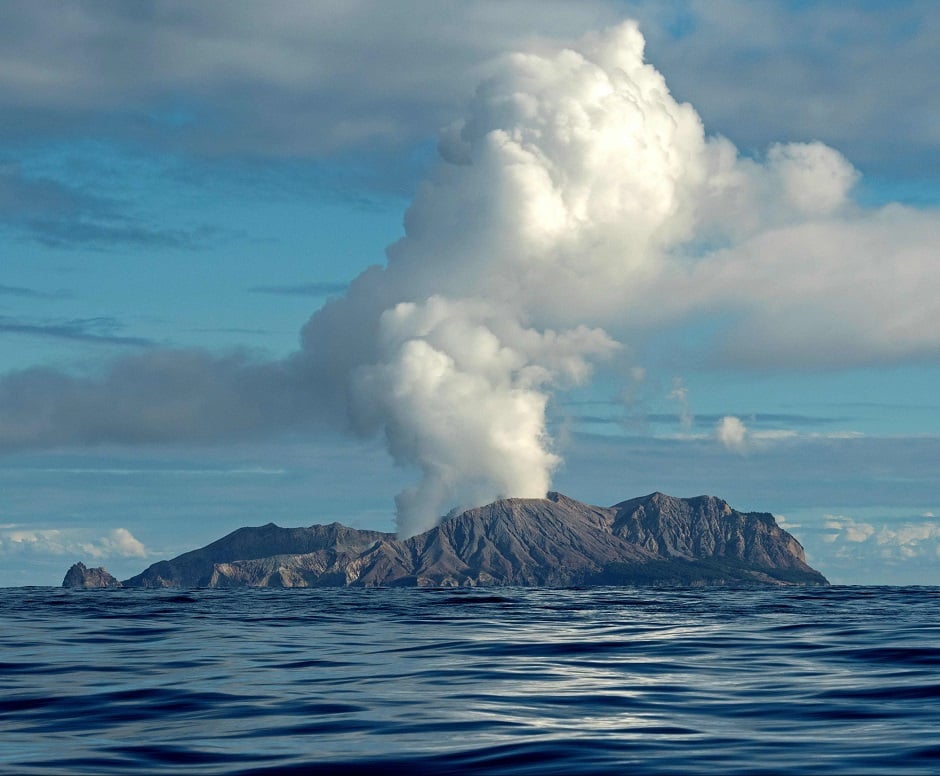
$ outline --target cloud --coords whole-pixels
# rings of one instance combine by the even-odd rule
[[[791,533],[795,530],[801,528],[803,524],[792,522],[787,516],[780,514],[775,514],[774,516],[778,526]]]
[[[81,544],[82,549],[94,558],[113,557],[146,557],[148,553],[144,545],[125,528],[116,528],[106,536],[92,542]]]
[[[117,320],[109,317],[100,317],[88,319],[76,319],[52,323],[29,323],[19,319],[0,315],[0,334],[14,334],[46,338],[59,339],[98,344],[140,347],[150,347],[155,343],[145,338],[127,336],[116,333],[123,327]]]
[[[937,554],[937,550],[940,546],[940,523],[929,520],[917,522],[910,522],[897,526],[885,526],[880,529],[875,537],[875,541],[880,548],[882,557],[906,559]]]
[[[8,296],[31,299],[42,300],[52,300],[68,298],[72,295],[65,291],[48,292],[30,288],[4,285],[0,284],[0,296]]]
[[[876,529],[871,523],[859,522],[850,517],[839,515],[828,515],[824,515],[823,529],[833,532],[824,537],[827,542],[842,541],[852,543],[860,543],[865,542],[875,534]]]
[[[862,7],[828,3],[792,3],[781,0],[745,2],[696,0],[675,5],[673,12],[659,10],[660,22],[646,15],[644,22],[656,66],[668,73],[675,92],[698,106],[707,125],[732,139],[741,149],[760,150],[773,138],[817,139],[840,149],[869,172],[880,176],[896,175],[900,165],[908,175],[936,177],[940,130],[932,115],[932,101],[923,99],[940,23],[935,5],[929,0],[910,0],[887,4],[871,3]],[[671,30],[677,19],[684,23],[678,37]]]
[[[762,155],[745,156],[726,138],[708,135],[696,108],[673,98],[662,74],[644,60],[645,42],[635,22],[626,22],[564,46],[539,41],[494,63],[459,119],[443,130],[437,159],[405,215],[405,236],[387,249],[387,264],[369,268],[315,312],[302,330],[300,351],[284,361],[260,362],[242,354],[222,356],[195,351],[156,351],[122,359],[104,376],[75,377],[40,369],[0,379],[0,442],[10,447],[111,442],[213,441],[344,426],[361,435],[382,435],[394,460],[417,473],[417,484],[397,496],[399,529],[404,536],[424,530],[453,505],[473,505],[502,496],[543,496],[561,460],[547,429],[546,408],[555,393],[587,381],[597,364],[616,357],[627,372],[633,352],[665,331],[674,335],[670,358],[695,365],[806,369],[940,356],[937,245],[940,240],[938,213],[895,205],[865,210],[852,199],[859,173],[839,152],[818,142],[775,143]],[[715,433],[724,445],[741,452],[751,441],[790,437],[788,430],[749,431],[740,417],[722,417]],[[680,380],[671,394],[691,426],[685,389]],[[79,20],[93,7],[79,5]]]
[[[731,450],[741,453],[747,449],[748,443],[748,431],[744,424],[739,418],[732,416],[725,416],[718,423],[715,428],[715,436],[722,445]]]
[[[18,164],[0,161],[0,223],[17,234],[50,247],[63,248],[78,246],[95,249],[105,249],[117,246],[141,246],[186,248],[198,245],[213,233],[207,229],[173,230],[155,227],[127,213],[127,204],[105,199],[82,189],[45,177],[36,177],[26,174]],[[3,293],[40,298],[39,293],[29,293],[30,289],[7,288]]]
[[[0,528],[0,550],[7,553],[27,551],[37,553],[59,555],[74,555],[82,553],[95,559],[116,558],[146,557],[148,552],[144,545],[124,527],[113,529],[106,535],[90,539],[86,539],[86,533],[80,529],[24,529],[13,526]]]
[[[412,141],[448,121],[483,72],[483,63],[536,35],[561,35],[615,18],[615,9],[602,3],[519,0],[504,4],[424,3],[318,3],[284,0],[275,16],[249,3],[225,8],[161,0],[144,11],[121,3],[76,2],[65,14],[54,2],[15,0],[6,7],[0,46],[5,55],[0,77],[0,103],[10,120],[4,123],[6,138],[92,133],[212,156],[299,156]]]
[[[867,521],[860,521],[848,516],[827,514],[823,518],[821,539],[834,547],[835,558],[852,558],[858,560],[903,562],[934,557],[940,545],[940,524],[932,520],[923,519]]]
[[[526,50],[547,39],[565,40],[630,16],[639,18],[651,41],[652,61],[670,76],[677,94],[700,107],[707,124],[748,151],[762,149],[774,138],[818,139],[844,150],[866,168],[883,175],[902,163],[913,175],[936,169],[940,139],[929,94],[939,20],[932,0],[907,0],[861,7],[773,0],[660,3],[614,0],[553,1],[509,0],[500,3],[408,2],[309,3],[284,0],[275,17],[250,3],[225,6],[156,1],[145,12],[121,2],[71,2],[68,14],[50,0],[11,0],[5,3],[1,35],[0,102],[7,118],[1,130],[8,141],[89,134],[212,155],[293,157],[414,142],[454,118],[465,95],[490,71],[490,62],[507,51]]]
[[[0,161],[0,215],[4,220],[18,222],[29,222],[41,218],[76,218],[84,212],[99,210],[104,204],[96,198],[80,192],[75,189],[48,178],[27,176],[18,164]]]
[[[690,433],[695,422],[695,418],[692,412],[688,397],[688,390],[680,377],[673,378],[673,387],[667,397],[670,400],[677,402],[680,408],[678,415],[678,421],[681,432],[686,434]]]
[[[818,217],[784,226],[766,228],[737,242],[734,246],[701,257],[690,274],[673,273],[666,282],[682,286],[690,303],[682,316],[722,310],[727,317],[720,336],[708,346],[716,363],[759,369],[822,369],[934,359],[940,354],[940,335],[930,323],[940,312],[940,303],[927,289],[939,280],[932,247],[940,237],[940,216],[935,210],[920,211],[893,205],[871,211],[850,209],[837,218]],[[693,297],[698,294],[702,311],[696,312]]]
[[[6,374],[0,381],[0,450],[8,451],[65,445],[146,444],[181,442],[212,442],[305,431],[322,424],[344,425],[344,418],[317,411],[317,397],[303,373],[293,362],[257,362],[244,352],[218,355],[196,350],[155,350],[115,360],[105,375],[77,376],[46,368],[34,368]]]

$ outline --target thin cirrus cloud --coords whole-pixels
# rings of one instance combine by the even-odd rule
[[[213,236],[213,231],[204,227],[185,229],[169,229],[155,226],[126,212],[128,205],[90,193],[81,188],[48,178],[27,175],[18,164],[2,163],[0,167],[0,226],[13,233],[52,248],[70,248],[79,247],[102,250],[118,247],[187,248],[197,247]]]
[[[154,346],[153,341],[146,338],[124,335],[119,333],[123,326],[119,321],[110,317],[99,317],[87,319],[74,319],[56,322],[30,322],[23,319],[5,316],[0,316],[0,334],[16,335],[81,342],[93,344],[112,345],[144,348]]]
[[[72,298],[73,294],[65,290],[59,290],[51,292],[32,288],[0,284],[0,296],[5,296],[24,299],[39,300],[56,300]]]

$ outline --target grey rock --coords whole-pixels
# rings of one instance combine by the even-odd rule
[[[431,587],[519,585],[527,586],[620,585],[732,585],[828,585],[824,576],[807,565],[802,546],[767,513],[740,513],[717,497],[676,498],[657,493],[606,507],[589,506],[555,492],[544,499],[507,499],[447,517],[437,527],[402,542],[389,533],[352,529],[337,523],[299,528],[282,528],[275,525],[242,528],[205,547],[156,564],[123,583],[127,587],[221,587],[414,586]]]
[[[83,563],[79,562],[74,564],[67,572],[61,586],[68,588],[97,589],[102,588],[122,588],[122,583],[102,567],[87,568]]]

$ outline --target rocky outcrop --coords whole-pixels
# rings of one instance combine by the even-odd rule
[[[828,585],[824,577],[806,564],[803,549],[794,537],[779,527],[770,513],[740,513],[720,499],[708,495],[684,500],[656,493],[605,508],[587,505],[554,492],[544,499],[507,499],[446,518],[436,528],[403,541],[388,533],[352,529],[336,523],[305,528],[281,528],[273,524],[239,530],[203,548],[155,564],[123,584],[131,587],[491,586],[498,585],[555,586],[610,584],[697,585],[713,584]]]
[[[394,540],[393,534],[353,529],[337,523],[300,528],[284,528],[271,523],[263,526],[242,528],[202,548],[183,554],[172,560],[159,562],[123,583],[129,587],[175,587],[288,586],[309,586],[325,575],[328,580],[337,572],[343,573],[346,566],[369,548],[384,540]]]
[[[67,572],[61,586],[68,588],[95,589],[106,588],[121,588],[123,584],[102,567],[88,568],[82,563],[78,561]]]

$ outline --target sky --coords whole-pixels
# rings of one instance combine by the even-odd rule
[[[809,562],[837,584],[940,584],[940,112],[933,82],[940,49],[940,8],[931,1],[830,3],[774,0],[414,2],[149,3],[9,1],[0,14],[0,586],[57,585],[73,561],[104,566],[121,579],[245,525],[330,523],[415,534],[448,512],[505,496],[538,497],[550,489],[604,507],[658,490],[676,496],[717,495],[741,511],[769,512],[804,545]]]

